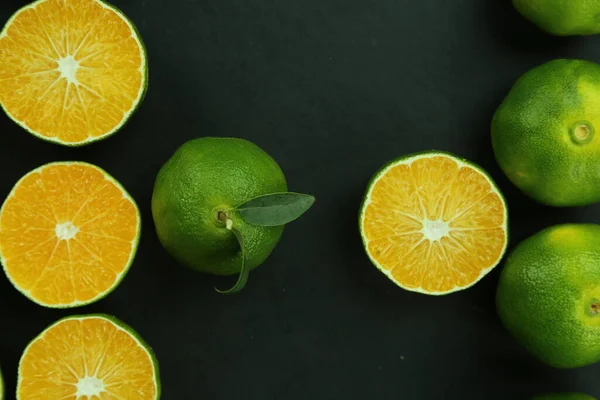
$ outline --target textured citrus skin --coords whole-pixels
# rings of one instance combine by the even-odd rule
[[[600,3],[596,1],[584,0],[513,0],[514,5],[521,14],[542,29],[552,34],[561,36],[576,35],[587,35],[600,33]]]
[[[231,275],[239,272],[242,263],[240,248],[234,234],[215,218],[219,210],[231,209],[255,197],[272,193],[287,191],[287,184],[281,168],[268,154],[249,141],[232,138],[200,138],[185,143],[160,170],[156,180],[152,202],[152,211],[159,239],[167,251],[179,262],[193,269],[218,275]],[[263,263],[275,247],[283,232],[283,227],[260,227],[247,224],[235,214],[229,214],[235,225],[243,233],[247,255],[247,265],[252,269]]]
[[[506,328],[533,354],[546,364],[559,368],[575,368],[600,361],[600,225],[588,224],[571,224],[551,227],[538,233],[519,244],[509,256],[499,281],[496,300],[498,313]]]
[[[597,400],[589,395],[578,393],[555,393],[553,394],[548,394],[536,396],[531,400]]]
[[[600,201],[600,169],[598,165],[600,156],[600,65],[590,62],[578,60],[554,60],[528,72],[518,80],[494,116],[491,129],[493,149],[499,165],[514,184],[534,199],[544,204],[556,206],[574,206],[585,205]],[[584,141],[577,138],[578,129],[587,136]]]

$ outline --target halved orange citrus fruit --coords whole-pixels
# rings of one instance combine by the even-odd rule
[[[0,257],[6,274],[15,287],[33,301],[43,306],[61,308],[85,305],[100,299],[112,291],[126,274],[136,253],[140,231],[140,216],[136,203],[118,182],[101,169],[90,164],[77,162],[65,162],[45,165],[27,174],[15,186],[0,210]]]
[[[8,21],[0,35],[0,103],[10,118],[37,137],[60,144],[73,146],[84,145],[109,136],[122,127],[141,101],[147,85],[147,59],[143,44],[132,22],[127,19],[122,12],[100,0],[39,0],[22,8]]]
[[[157,361],[151,349],[134,330],[115,318],[107,315],[85,315],[65,318],[50,326],[29,344],[19,363],[17,394],[17,400],[83,399],[94,400],[152,400],[160,398],[160,381]]]
[[[369,185],[361,210],[360,221],[360,230],[366,252],[375,266],[399,286],[408,290],[435,295],[447,294],[472,286],[499,263],[507,247],[507,207],[502,195],[494,182],[482,169],[467,161],[443,152],[428,152],[396,159],[377,173]]]

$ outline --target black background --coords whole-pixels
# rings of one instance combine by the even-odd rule
[[[0,358],[10,399],[14,390],[18,360],[26,344],[53,321],[74,313],[104,312],[116,315],[134,327],[154,348],[160,363],[164,399],[525,399],[542,391],[577,390],[600,396],[599,365],[565,372],[545,367],[526,353],[503,329],[494,311],[495,288],[501,265],[471,290],[439,298],[403,291],[377,271],[364,254],[358,233],[357,213],[368,179],[386,161],[404,154],[433,148],[450,151],[479,163],[491,173],[507,197],[511,213],[511,246],[545,226],[563,222],[597,222],[600,206],[572,209],[553,209],[539,206],[517,191],[496,166],[490,144],[489,125],[494,111],[517,77],[532,67],[560,56],[600,61],[600,38],[556,38],[540,32],[517,14],[508,0],[287,0],[113,0],[138,26],[149,52],[150,89],[140,109],[121,132],[106,141],[75,150],[34,139],[5,116],[0,116],[0,197],[5,198],[19,177],[46,162],[77,159],[97,164],[121,181],[139,203],[144,223],[141,243],[133,268],[115,293],[94,305],[76,310],[46,310],[30,302],[0,276]],[[280,244],[266,264],[251,274],[248,287],[239,295],[226,297],[213,292],[214,285],[227,286],[234,281],[200,274],[178,266],[159,245],[151,219],[150,202],[155,174],[181,143],[200,136],[236,136],[255,141],[282,165],[292,190],[315,194],[319,201],[308,214],[288,227]],[[24,3],[16,0],[0,1],[0,20],[4,21]]]

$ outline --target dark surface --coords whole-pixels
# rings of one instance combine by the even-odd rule
[[[535,65],[559,57],[578,57],[600,62],[600,37],[564,39],[547,36],[520,18],[507,0],[415,1],[393,0],[114,0],[137,25],[149,51],[150,83],[147,98],[127,126],[112,139],[80,149],[67,149],[35,139],[3,115],[0,119],[0,195],[3,199],[22,175],[48,161],[80,159],[97,164],[119,179],[140,204],[144,223],[141,245],[132,270],[114,293],[93,306],[71,311],[46,310],[25,299],[0,275],[0,360],[12,398],[19,358],[26,344],[54,320],[73,313],[110,312],[133,326],[154,347],[161,366],[164,399],[407,399],[525,399],[540,391],[577,390],[600,396],[600,365],[563,372],[541,365],[512,340],[500,324],[493,307],[499,267],[472,289],[438,299],[401,290],[374,268],[364,254],[357,231],[357,213],[367,181],[382,164],[402,154],[433,148],[452,152],[482,164],[491,173],[507,196],[511,212],[511,246],[543,227],[562,222],[598,222],[600,206],[572,209],[552,209],[539,206],[518,193],[496,166],[490,146],[489,125],[493,112],[518,76]],[[196,273],[175,264],[158,243],[149,211],[154,175],[179,145],[191,138],[210,135],[242,137],[256,142],[282,165],[292,190],[315,194],[319,202],[305,217],[289,226],[281,242],[267,263],[251,274],[248,287],[240,295],[223,297],[212,289],[234,282]],[[0,18],[3,22],[24,3],[16,0],[0,1]]]

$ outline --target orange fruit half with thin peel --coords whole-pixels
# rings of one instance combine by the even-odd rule
[[[134,26],[122,12],[100,0],[39,0],[22,8],[8,21],[0,35],[0,103],[10,118],[37,137],[60,144],[72,146],[84,145],[110,136],[123,126],[142,100],[147,84],[147,59],[143,43]]]
[[[27,174],[14,187],[0,210],[0,260],[9,279],[18,290],[35,302],[46,307],[62,308],[80,306],[94,302],[110,293],[122,280],[134,259],[140,234],[140,215],[134,200],[116,180],[99,168],[91,164],[76,162],[64,162],[45,165]]]
[[[376,174],[369,185],[360,213],[360,230],[366,252],[375,266],[400,287],[412,291],[434,295],[446,294],[470,287],[481,279],[499,263],[507,248],[507,207],[503,197],[493,180],[480,168],[469,162],[446,153],[428,152],[400,158],[388,164]]]
[[[65,318],[50,326],[29,344],[25,350],[19,365],[17,395],[18,400],[83,399],[96,400],[154,400],[160,398],[160,381],[157,361],[151,349],[132,328],[113,317],[105,315],[85,315]]]

